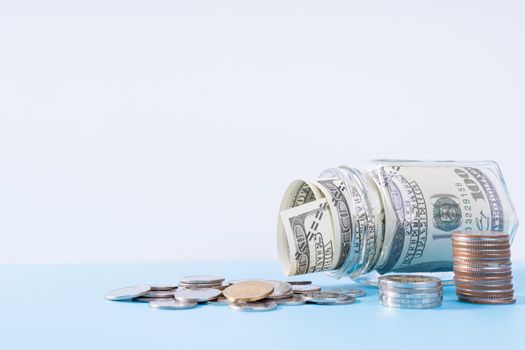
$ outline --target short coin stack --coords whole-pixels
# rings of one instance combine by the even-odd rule
[[[385,275],[378,278],[380,304],[386,307],[409,309],[421,309],[439,307],[442,302],[442,283],[440,279],[435,277],[419,275]]]
[[[490,232],[465,233],[457,232],[452,233],[452,239],[454,262],[454,279],[456,287],[456,293],[460,301],[483,304],[507,304],[515,302],[512,278],[509,235],[501,232]]]
[[[365,296],[366,292],[361,289],[352,289],[346,288],[323,290],[318,286],[312,285],[310,281],[294,281],[286,282],[270,280],[238,280],[227,283],[223,277],[208,275],[196,275],[182,278],[177,285],[141,285],[117,289],[106,294],[106,299],[114,301],[148,302],[151,308],[169,310],[182,310],[196,307],[200,304],[217,305],[228,305],[232,310],[241,311],[268,311],[276,309],[279,305],[302,305],[307,303],[323,305],[341,305],[354,303],[357,297]]]

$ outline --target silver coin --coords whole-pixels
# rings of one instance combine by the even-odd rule
[[[207,288],[214,288],[218,289],[222,288],[222,287],[225,282],[219,283],[187,283],[179,282],[178,285],[179,287],[188,289]]]
[[[230,286],[231,284],[227,282],[223,282],[219,285],[214,287],[213,288],[221,290],[221,291]]]
[[[465,260],[457,261],[459,260],[454,260],[454,265],[461,266],[468,268],[500,268],[505,268],[512,267],[512,264],[510,260],[505,262],[499,261],[482,261],[476,260],[478,261],[471,260],[469,261]]]
[[[278,299],[274,300],[278,305],[301,305],[306,303],[305,299],[302,295],[298,294],[291,294],[293,295],[287,298]]]
[[[338,288],[336,289],[326,289],[325,291],[338,293],[343,294],[347,294],[352,295],[356,297],[361,297],[366,296],[366,291],[362,289],[342,288]]]
[[[299,280],[295,281],[285,281],[291,285],[308,285],[312,284],[312,281],[303,280],[301,281],[302,280]]]
[[[177,288],[177,285],[171,284],[149,284],[151,291],[169,291]]]
[[[269,311],[273,310],[277,308],[277,303],[273,301],[260,301],[256,302],[236,303],[230,303],[229,306],[232,309],[237,311],[252,312]]]
[[[291,289],[288,293],[284,294],[282,294],[274,296],[271,295],[267,297],[267,299],[276,300],[284,299],[292,297],[294,295],[296,295]]]
[[[470,276],[477,275],[489,275],[497,277],[506,277],[512,274],[512,270],[511,268],[505,269],[479,269],[475,270],[471,269],[466,269],[454,267],[454,271],[455,275],[463,275],[461,276],[470,275]]]
[[[442,305],[441,301],[435,303],[417,304],[403,304],[386,301],[381,301],[381,305],[390,308],[411,309],[423,309],[434,308],[438,307]]]
[[[177,300],[171,299],[167,299],[169,300],[156,300],[149,302],[149,306],[156,309],[171,310],[175,310],[188,309],[193,308],[197,306],[197,302],[182,302]]]
[[[385,292],[385,293],[392,292],[402,294],[434,294],[440,292],[442,292],[442,286],[435,287],[429,288],[405,288],[393,287],[385,286],[381,286],[380,285],[379,290]]]
[[[210,288],[201,288],[199,289],[178,289],[175,293],[175,299],[185,302],[203,302],[215,299],[223,293],[219,290]]]
[[[488,272],[505,273],[512,272],[512,267],[511,265],[489,266],[475,266],[463,265],[455,264],[453,268],[455,272],[456,271],[472,272],[473,273],[478,271],[481,272]]]
[[[156,299],[165,298],[173,298],[176,291],[176,289],[171,289],[173,290],[161,291],[151,291],[146,294],[145,294],[141,297],[150,298],[158,298]]]
[[[412,294],[402,293],[388,292],[380,291],[379,294],[381,296],[404,299],[422,299],[437,298],[437,297],[441,298],[442,296],[442,292],[432,293]]]
[[[411,288],[423,288],[436,287],[442,285],[441,279],[432,276],[418,275],[384,275],[379,277],[378,278],[378,283],[380,287],[385,285],[390,287]]]
[[[142,297],[138,297],[131,300],[134,302],[139,302],[148,303],[153,301],[157,301],[173,299],[174,301],[174,298],[154,298]]]
[[[512,284],[512,279],[504,278],[506,279],[486,280],[480,279],[476,280],[472,279],[468,279],[456,278],[455,276],[454,281],[456,285],[474,286],[478,286],[482,287],[487,286],[487,287],[496,286],[505,286],[511,284]]]
[[[380,296],[381,303],[385,301],[390,303],[403,304],[424,304],[441,302],[442,301],[442,297],[425,298],[414,299],[404,298],[400,298],[385,296]]]
[[[334,305],[349,304],[353,303],[357,300],[354,296],[346,294],[329,293],[319,292],[313,292],[311,293],[305,293],[303,296],[306,302],[324,305]]]
[[[218,284],[222,283],[225,279],[224,277],[211,275],[194,275],[192,276],[188,276],[181,278],[180,282],[184,283],[185,284]]]
[[[209,300],[208,303],[210,305],[222,306],[226,306],[230,304],[230,303],[228,300],[228,299],[221,295],[217,299]]]
[[[121,288],[106,293],[105,297],[107,300],[116,301],[130,300],[144,295],[151,291],[150,286],[146,285],[139,285],[137,286],[133,286]]]
[[[277,281],[270,280],[266,282],[272,283],[273,287],[273,291],[271,295],[266,298],[271,299],[276,299],[285,298],[290,296],[290,294],[293,294],[292,287],[289,283]]]
[[[294,293],[300,293],[298,294],[307,293],[317,292],[321,290],[321,287],[316,285],[292,285],[292,289]]]
[[[443,288],[431,288],[433,289],[416,288],[410,289],[412,288],[379,288],[379,292],[381,293],[388,294],[393,293],[395,294],[408,295],[420,294],[425,295],[431,295],[443,293]]]

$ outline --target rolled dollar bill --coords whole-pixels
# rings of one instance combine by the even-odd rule
[[[278,242],[279,256],[283,273],[289,276],[331,270],[335,269],[339,260],[340,251],[334,248],[334,236],[332,218],[326,199],[319,199],[302,205],[281,211],[280,216],[283,231],[279,237]]]

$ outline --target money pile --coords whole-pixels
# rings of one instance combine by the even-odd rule
[[[452,237],[454,264],[454,277],[456,288],[456,293],[460,301],[483,304],[507,304],[515,302],[512,278],[509,235],[501,232],[485,232],[469,233],[453,232]]]
[[[386,307],[409,309],[422,309],[439,307],[442,302],[442,283],[440,279],[434,277],[419,275],[385,275],[378,278],[380,304]]]
[[[177,285],[170,284],[166,285],[141,285],[117,289],[107,293],[104,298],[114,301],[148,302],[151,308],[176,310],[194,308],[199,304],[220,305],[227,305],[232,309],[238,311],[269,311],[275,309],[280,305],[300,305],[308,303],[323,305],[339,305],[355,303],[357,297],[365,296],[366,292],[361,289],[354,289],[344,288],[323,290],[318,286],[312,285],[310,281],[292,281],[288,282],[267,280],[237,280],[226,282],[223,277],[208,275],[199,275],[183,277]]]

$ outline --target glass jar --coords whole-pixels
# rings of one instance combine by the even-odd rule
[[[450,279],[451,274],[443,275],[439,273],[452,271],[451,235],[453,231],[473,232],[478,231],[496,231],[508,233],[512,241],[518,226],[518,219],[500,169],[495,162],[378,160],[361,170],[347,166],[325,170],[317,180],[295,180],[288,188],[283,198],[278,226],[278,252],[282,271],[287,275],[324,271],[337,278],[348,276],[361,282],[373,282],[378,275],[390,273],[431,273],[445,279]]]

